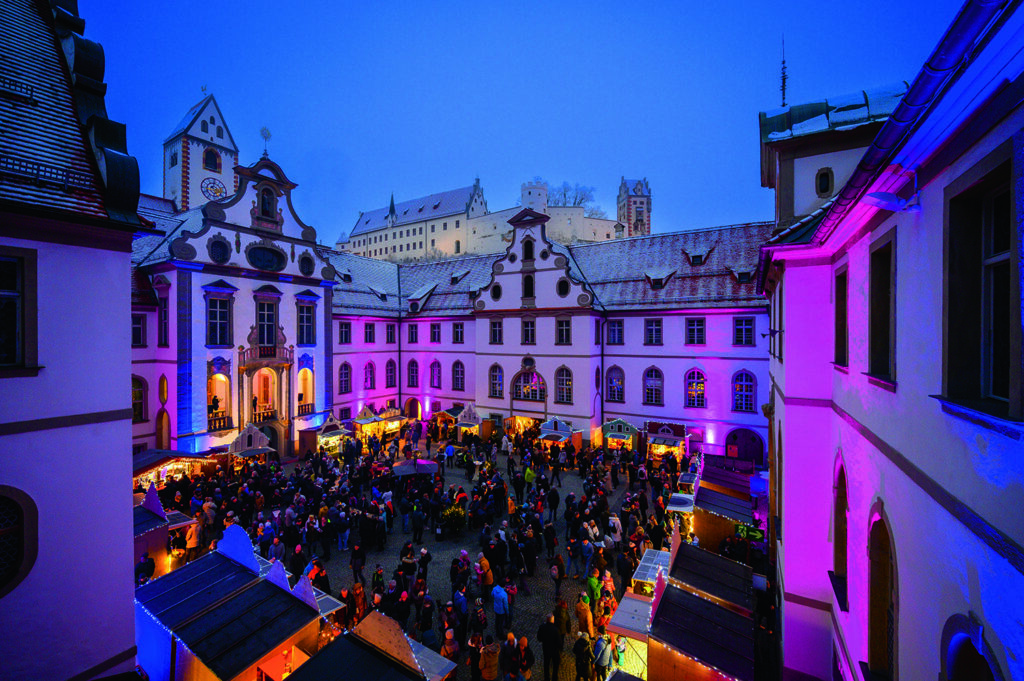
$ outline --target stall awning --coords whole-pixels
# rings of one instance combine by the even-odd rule
[[[398,477],[415,474],[432,474],[437,472],[438,468],[438,464],[432,461],[421,459],[415,459],[398,462],[392,468],[392,474]]]
[[[680,493],[676,493],[671,495],[669,502],[666,507],[666,512],[689,513],[694,511],[694,499]]]
[[[648,635],[648,624],[650,620],[652,601],[628,592],[623,597],[606,629],[611,633],[642,641],[646,644]]]
[[[478,427],[479,425],[478,423],[468,422],[460,422],[455,425],[460,428],[465,428],[469,429]]]
[[[741,681],[754,681],[754,627],[753,620],[677,587],[666,586],[651,624],[650,637],[678,651]]]
[[[605,437],[610,440],[627,441],[631,440],[632,436],[630,434],[613,432],[611,433],[606,433]]]
[[[196,519],[188,516],[178,511],[171,511],[167,513],[168,530],[173,530],[188,526],[197,523]]]
[[[355,419],[355,423],[359,425],[367,425],[380,421],[376,416],[372,418]]]
[[[133,476],[137,476],[159,467],[176,459],[186,459],[201,460],[207,458],[207,454],[193,453],[174,450],[148,449],[133,455]]]
[[[569,440],[569,436],[565,434],[561,433],[546,433],[542,434],[540,439],[551,442],[555,442],[560,443]]]
[[[747,566],[696,546],[684,543],[679,546],[669,574],[671,580],[714,597],[727,601],[749,612],[753,612],[753,570]]]
[[[254,458],[260,455],[270,453],[275,451],[274,449],[267,447],[260,447],[258,448],[254,448],[232,453],[234,457],[245,458]]]
[[[659,436],[651,437],[648,444],[657,445],[662,445],[674,447],[681,446],[682,438],[660,435]]]
[[[711,490],[702,486],[698,491],[696,497],[696,507],[734,520],[738,523],[754,526],[750,499],[743,500]]]
[[[645,551],[637,568],[632,576],[632,580],[655,583],[659,569],[668,573],[671,562],[671,553],[667,551],[653,550]]]

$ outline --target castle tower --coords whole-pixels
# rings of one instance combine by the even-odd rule
[[[163,165],[163,197],[174,201],[181,211],[233,194],[239,183],[233,169],[238,163],[238,149],[212,93],[190,109],[175,129],[164,142]]]
[[[548,187],[546,183],[540,182],[529,182],[521,184],[521,204],[523,208],[528,208],[537,212],[546,214],[548,203]]]
[[[651,230],[651,191],[647,180],[628,180],[623,177],[621,180],[617,202],[617,220],[625,226],[625,237],[634,236],[649,235]]]

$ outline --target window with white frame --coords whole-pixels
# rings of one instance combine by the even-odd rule
[[[608,320],[607,325],[607,345],[624,345],[624,320]]]
[[[533,319],[524,319],[521,326],[522,332],[522,336],[521,341],[523,345],[532,345],[536,344],[536,321]]]
[[[514,399],[530,401],[538,401],[542,402],[546,400],[546,387],[542,377],[535,371],[523,371],[515,378],[513,386],[513,395]]]
[[[489,370],[489,397],[492,398],[499,399],[503,398],[503,370],[501,366],[497,365],[493,365]]]
[[[415,388],[419,386],[418,373],[418,362],[414,359],[409,361],[407,368],[407,386],[411,388]]]
[[[429,368],[430,374],[430,387],[440,389],[442,386],[442,368],[440,362],[434,359]]]
[[[314,308],[313,304],[304,303],[297,305],[297,345],[315,345],[315,319]]]
[[[694,369],[687,373],[685,378],[686,394],[686,398],[685,403],[686,407],[702,408],[706,406],[706,393],[705,395],[706,381],[705,376],[700,370]]]
[[[499,345],[503,344],[503,320],[499,319],[495,320],[491,319],[489,327],[490,331],[490,344],[495,345]]]
[[[430,323],[430,343],[441,343],[441,323]]]
[[[737,317],[733,319],[733,344],[739,346],[751,346],[755,345],[754,334],[754,317]]]
[[[392,344],[396,343],[396,324],[386,324],[386,344]]]
[[[571,345],[572,341],[571,328],[571,319],[556,319],[556,334],[555,345]]]
[[[455,361],[452,366],[452,389],[456,391],[465,391],[465,369],[464,364],[460,361]]]
[[[375,343],[375,323],[368,322],[364,324],[364,343],[369,344]]]
[[[351,331],[351,322],[347,321],[340,321],[338,329],[338,344],[345,345],[351,344],[352,340]]]
[[[706,323],[704,317],[690,317],[686,319],[686,345],[703,345],[706,341]]]
[[[375,389],[375,367],[372,362],[368,362],[364,368],[364,388],[367,390],[371,390]]]
[[[662,320],[660,319],[645,319],[645,326],[644,345],[655,345],[659,346],[663,344],[662,335]]]
[[[556,370],[555,380],[556,384],[555,402],[562,404],[572,404],[573,400],[573,395],[572,372],[567,368],[563,367]]]
[[[457,322],[452,324],[452,332],[453,336],[452,340],[453,344],[464,344],[464,323],[460,322]]]
[[[418,342],[418,325],[414,324],[408,325],[408,343],[413,344]]]
[[[734,376],[733,383],[733,411],[754,413],[755,395],[755,385],[754,376],[749,372],[745,371],[741,371]]]
[[[397,366],[395,360],[388,360],[386,367],[386,388],[395,388],[397,385]]]
[[[608,369],[606,376],[607,385],[606,396],[606,401],[620,403],[624,403],[624,371],[618,367],[612,367]]]
[[[341,364],[339,368],[338,381],[338,388],[339,394],[346,394],[352,392],[351,371],[351,366],[347,362]]]
[[[644,404],[651,405],[660,406],[664,404],[664,381],[662,372],[657,367],[650,367],[645,371],[644,378]]]

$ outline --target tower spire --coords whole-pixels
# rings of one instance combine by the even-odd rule
[[[781,106],[784,107],[787,105],[786,100],[788,77],[785,55],[785,51],[784,34],[782,35],[782,54],[780,78]]]

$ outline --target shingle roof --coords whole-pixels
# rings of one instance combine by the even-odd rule
[[[395,205],[395,225],[402,225],[466,212],[476,186],[472,185],[402,202]],[[389,212],[389,206],[359,214],[359,218],[349,234],[349,239],[358,235],[384,228]]]
[[[627,179],[623,178],[622,182],[625,183],[628,195],[635,196],[645,196],[650,192],[647,180]],[[636,187],[638,184],[642,186],[644,192],[637,192]]]
[[[795,105],[759,113],[761,143],[768,143],[812,134],[829,130],[848,130],[870,123],[887,119],[895,110],[909,86],[905,81],[828,98],[823,100]]]
[[[398,264],[336,251],[319,246],[318,253],[334,267],[337,273],[333,297],[334,314],[370,315],[397,317],[400,305],[399,294]],[[383,301],[379,294],[383,294],[387,298]]]
[[[101,185],[96,175],[76,112],[63,60],[55,45],[53,30],[32,0],[7,0],[3,5],[0,26],[0,44],[4,57],[0,87],[14,95],[0,97],[0,184],[0,199],[47,208],[64,210],[100,217],[107,217]]]
[[[199,114],[208,102],[213,99],[213,95],[211,94],[205,97],[195,105],[189,109],[178,124],[165,140],[165,143],[183,134],[192,126]]]
[[[504,257],[504,254],[488,254],[459,258],[455,258],[401,266],[400,272],[403,297],[403,311],[409,311],[409,301],[415,299],[417,294],[429,287],[434,287],[431,293],[421,304],[420,313],[449,314],[472,314],[473,302],[468,293],[478,290],[490,281],[493,263]]]
[[[753,277],[748,283],[739,283],[738,273],[753,273],[757,267],[758,247],[769,238],[773,222],[754,222],[692,231],[627,238],[565,247],[571,255],[570,272],[577,270],[594,294],[596,305],[611,310],[705,307],[760,306],[765,300],[758,295]],[[645,275],[646,271],[675,271],[662,289],[654,290]],[[694,267],[687,255],[706,254],[703,264]]]

